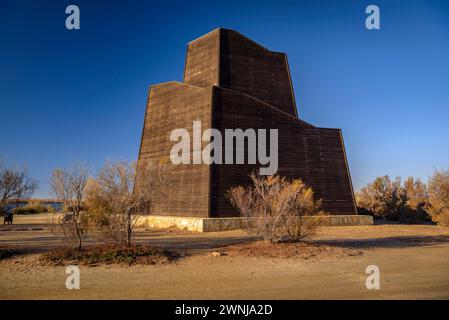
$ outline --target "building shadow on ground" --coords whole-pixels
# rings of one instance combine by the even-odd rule
[[[242,232],[230,232],[198,233],[175,229],[140,229],[135,231],[134,240],[136,244],[153,245],[178,252],[180,258],[197,254],[203,254],[232,245],[249,243],[258,239],[257,237],[248,235]],[[64,245],[64,238],[52,235],[48,227],[44,225],[22,225],[1,228],[0,251],[11,250],[18,254],[42,253],[59,246]],[[325,246],[338,247],[350,249],[400,248],[422,247],[449,244],[449,235],[433,235],[429,236],[412,235],[408,236],[397,236],[364,238],[353,238],[345,239],[339,238],[331,239],[315,239],[313,243]],[[85,240],[85,245],[92,245],[98,243],[92,236]]]
[[[324,245],[358,249],[387,248],[396,248],[419,247],[432,246],[442,244],[449,244],[449,235],[438,235],[434,236],[408,236],[386,237],[377,238],[359,239],[337,239],[315,240],[314,242],[318,244]]]

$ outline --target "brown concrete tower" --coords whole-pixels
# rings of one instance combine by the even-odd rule
[[[151,86],[148,99],[138,163],[168,161],[171,169],[168,179],[170,183],[163,196],[154,202],[154,214],[163,215],[210,217],[238,216],[238,212],[232,207],[224,194],[231,186],[246,185],[250,182],[248,175],[260,166],[256,164],[171,164],[168,159],[174,142],[169,140],[171,131],[178,128],[186,128],[192,137],[192,121],[201,121],[202,129],[215,128],[224,134],[224,129],[278,129],[278,174],[290,178],[300,178],[315,191],[316,198],[323,198],[324,208],[332,214],[356,214],[353,190],[340,129],[319,128],[302,121],[298,117],[286,53],[272,52],[235,31],[224,29],[216,29],[188,44],[183,82],[169,82]]]

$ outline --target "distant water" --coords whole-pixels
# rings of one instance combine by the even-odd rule
[[[54,208],[56,212],[62,211],[63,205],[62,203],[48,202],[42,202],[40,203],[44,206],[49,206]],[[14,208],[21,207],[28,205],[25,203],[19,203],[17,204],[8,204],[5,206],[7,212],[12,212]]]

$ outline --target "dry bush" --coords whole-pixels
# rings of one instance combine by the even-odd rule
[[[362,189],[356,196],[358,206],[365,209],[373,214],[375,218],[399,220],[406,204],[406,196],[405,191],[401,186],[401,179],[398,177],[392,181],[387,174],[386,176],[379,177]]]
[[[425,207],[428,201],[428,197],[427,186],[419,179],[414,179],[413,177],[409,177],[404,183],[404,189],[406,200],[405,208],[401,211],[400,222],[416,222],[420,220],[424,220],[428,219],[428,215],[425,210]]]
[[[28,174],[26,169],[18,168],[10,168],[6,167],[0,158],[0,207],[2,207],[9,203],[20,200],[26,200],[37,190],[38,186],[37,180],[32,179]]]
[[[440,170],[436,170],[431,177],[428,182],[429,203],[426,207],[427,212],[429,213],[433,221],[440,225],[445,226],[449,226],[449,169],[446,171]]]
[[[253,173],[251,177],[253,185],[245,188],[241,186],[233,188],[228,191],[228,197],[233,205],[238,209],[243,217],[248,218],[246,227],[251,232],[267,241],[274,243],[284,240],[297,241],[305,238],[311,235],[319,223],[319,216],[325,214],[321,209],[321,201],[315,201],[313,195],[312,189],[308,187],[300,180],[296,180],[290,181],[283,177],[278,176],[258,177]]]
[[[404,183],[404,187],[407,199],[407,205],[411,208],[416,210],[424,206],[428,200],[428,195],[427,186],[419,179],[414,179],[413,177],[409,177]]]
[[[49,211],[49,206],[45,206],[40,200],[31,200],[24,206],[17,207],[13,209],[14,214],[30,214],[45,213]]]
[[[78,263],[87,265],[98,264],[125,264],[129,265],[136,264],[152,264],[167,263],[177,258],[175,253],[161,248],[149,246],[133,246],[97,245],[87,247],[82,250],[76,250],[72,248],[59,248],[53,249],[43,254],[41,261],[46,263],[50,263],[53,265],[65,265],[73,263]]]
[[[97,230],[97,235],[100,240],[111,243],[130,246],[132,234],[135,225],[138,220],[139,215],[151,212],[153,198],[159,191],[161,186],[168,183],[165,179],[167,169],[166,165],[161,164],[157,165],[140,165],[138,173],[136,165],[121,161],[115,162],[107,162],[96,178],[89,181],[87,192],[86,203],[88,207],[90,220]]]
[[[65,240],[66,244],[71,245],[77,244],[78,251],[82,249],[82,243],[88,231],[87,226],[86,213],[82,206],[85,194],[85,189],[88,179],[88,170],[83,166],[78,164],[67,170],[57,169],[53,171],[50,184],[52,189],[58,200],[62,202],[68,211],[61,220],[60,215],[53,211],[49,212],[49,221],[53,233],[62,234]]]
[[[227,246],[220,251],[223,253],[232,256],[238,256],[280,258],[300,258],[305,260],[312,259],[314,260],[326,257],[339,257],[343,258],[349,256],[361,255],[360,251],[350,249],[331,245],[325,245],[304,241],[292,243],[278,243],[274,246],[265,241],[255,241],[248,243],[240,243]]]

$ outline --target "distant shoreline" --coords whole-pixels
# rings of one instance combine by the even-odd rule
[[[17,200],[8,200],[7,199],[6,204],[26,204],[34,201],[44,203],[53,203],[58,204],[63,203],[59,200],[55,199],[35,198],[31,198],[27,200],[23,199]]]

